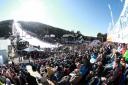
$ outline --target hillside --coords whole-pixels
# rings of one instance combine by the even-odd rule
[[[65,34],[78,34],[77,38],[80,38],[78,37],[83,36],[84,39],[85,40],[89,40],[91,41],[97,39],[96,37],[86,36],[84,36],[80,33],[80,31],[79,31],[76,33],[75,33],[72,31],[65,30],[60,28],[55,27],[41,23],[37,22],[30,22],[22,21],[18,21],[21,25],[23,29],[27,31],[27,33],[31,34],[32,36],[36,36],[38,38],[42,40],[43,39],[45,35],[53,34],[55,35],[55,39],[54,37],[53,41],[55,40],[59,42],[60,41],[62,36]],[[13,20],[4,20],[6,21],[1,21],[0,24],[0,37],[4,37],[7,38],[11,35],[12,31],[12,28]],[[47,40],[51,42],[53,40]]]
[[[28,33],[32,34],[37,37],[41,39],[43,39],[43,37],[47,34],[54,34],[57,39],[61,39],[61,38],[64,34],[68,34],[72,32],[66,30],[54,27],[44,24],[37,22],[31,22],[19,21],[19,22],[24,30],[28,31]],[[7,37],[5,38],[9,37],[9,36],[12,32],[12,26],[13,20],[4,20],[6,21],[1,21],[0,24],[0,37]]]
[[[53,34],[57,37],[55,38],[58,38],[60,39],[64,34],[68,34],[72,32],[66,30],[54,27],[44,24],[37,22],[29,22],[19,21],[19,22],[23,28],[24,30],[29,31],[38,35],[38,38],[42,38],[46,35],[49,34]]]
[[[9,37],[12,30],[11,29],[12,24],[13,20],[4,20],[6,21],[1,21],[0,24],[0,37],[5,37],[5,38]]]

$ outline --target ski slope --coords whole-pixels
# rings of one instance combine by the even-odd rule
[[[39,39],[30,35],[24,30],[23,30],[21,25],[19,24],[21,23],[19,23],[15,21],[14,21],[13,25],[12,30],[13,35],[15,36],[19,35],[21,39],[22,39],[29,42],[30,45],[39,46],[42,48],[54,48],[58,47],[58,44],[53,44],[42,41]],[[36,30],[36,29],[35,28],[35,30]]]

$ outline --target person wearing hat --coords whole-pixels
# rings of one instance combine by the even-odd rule
[[[125,44],[123,44],[122,47],[121,51],[120,51],[122,55],[124,55],[127,49]]]
[[[125,59],[126,58],[121,58],[120,63],[122,66],[122,71],[124,72],[128,65],[126,64]]]
[[[93,64],[96,62],[96,57],[97,59],[96,55],[92,54],[91,55],[90,63]]]

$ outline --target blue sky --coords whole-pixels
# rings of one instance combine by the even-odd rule
[[[77,31],[77,30],[81,31],[82,34],[89,36],[96,36],[98,32],[105,33],[107,33],[107,30],[109,26],[109,23],[112,23],[112,19],[115,24],[117,20],[118,19],[123,8],[124,2],[124,0],[0,0],[0,21],[10,19],[20,20],[29,21],[36,21],[51,25],[57,27],[62,28],[68,30],[72,30]],[[112,17],[111,15],[112,13]]]

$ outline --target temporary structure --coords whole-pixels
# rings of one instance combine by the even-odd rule
[[[113,25],[115,26],[110,26],[109,30],[108,28],[107,40],[112,42],[127,43],[128,43],[128,37],[127,39],[128,35],[128,31],[127,33],[128,29],[128,0],[125,0],[124,6],[122,11],[117,22],[115,22],[117,23]]]

